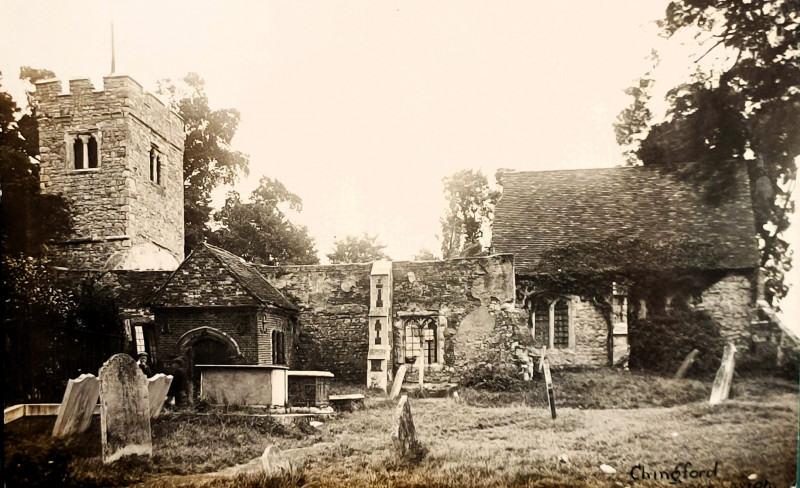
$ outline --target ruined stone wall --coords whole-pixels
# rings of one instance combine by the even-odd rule
[[[183,257],[183,188],[182,181],[183,123],[179,116],[165,107],[128,76],[104,78],[104,91],[96,91],[89,80],[70,80],[70,94],[61,94],[61,81],[45,81],[37,84],[38,117],[41,160],[40,180],[44,192],[61,194],[69,204],[73,219],[73,233],[53,251],[57,263],[71,267],[100,268],[116,252],[147,242],[167,251],[179,262]],[[99,155],[97,168],[75,169],[72,142],[80,134],[91,135],[97,141]],[[163,148],[164,157],[163,184],[159,186],[149,182],[149,152],[153,143]]]
[[[297,369],[302,369],[330,371],[340,380],[363,382],[366,376],[369,300],[370,264],[344,264],[342,265],[296,266],[272,267],[263,265],[258,268],[271,284],[300,308],[298,319]]]
[[[753,285],[749,277],[742,274],[732,273],[725,276],[713,284],[702,293],[699,303],[695,305],[697,309],[706,311],[721,327],[722,336],[727,340],[733,342],[738,346],[749,345],[751,337],[750,322],[756,318],[754,306],[755,302]]]

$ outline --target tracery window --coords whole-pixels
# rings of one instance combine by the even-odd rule
[[[426,364],[438,363],[438,348],[437,319],[433,317],[420,317],[418,318],[410,318],[405,321],[404,333],[405,343],[405,359],[408,364],[414,362],[416,357],[422,355]]]

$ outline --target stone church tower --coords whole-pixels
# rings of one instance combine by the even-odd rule
[[[49,246],[53,264],[81,269],[173,270],[183,259],[184,231],[183,202],[183,170],[184,127],[182,118],[128,76],[105,77],[103,91],[96,91],[89,80],[81,79],[69,81],[69,93],[63,94],[60,80],[48,80],[36,84],[41,162],[40,173],[42,192],[62,195],[69,204],[73,220],[72,234],[65,240]]]

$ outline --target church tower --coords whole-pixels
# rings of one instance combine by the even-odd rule
[[[72,234],[66,239],[50,245],[50,256],[54,264],[79,269],[173,270],[183,259],[184,233],[183,200],[183,171],[184,127],[182,118],[128,76],[104,77],[104,90],[96,91],[89,80],[81,79],[69,81],[69,93],[63,94],[60,80],[48,80],[37,83],[36,90],[40,153],[40,181],[43,192],[61,194],[69,204],[73,222]]]

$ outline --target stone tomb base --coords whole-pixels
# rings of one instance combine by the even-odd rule
[[[288,368],[284,366],[262,365],[197,365],[201,372],[201,380],[200,395],[207,398],[212,405],[241,405],[271,407],[286,407],[288,395]]]

